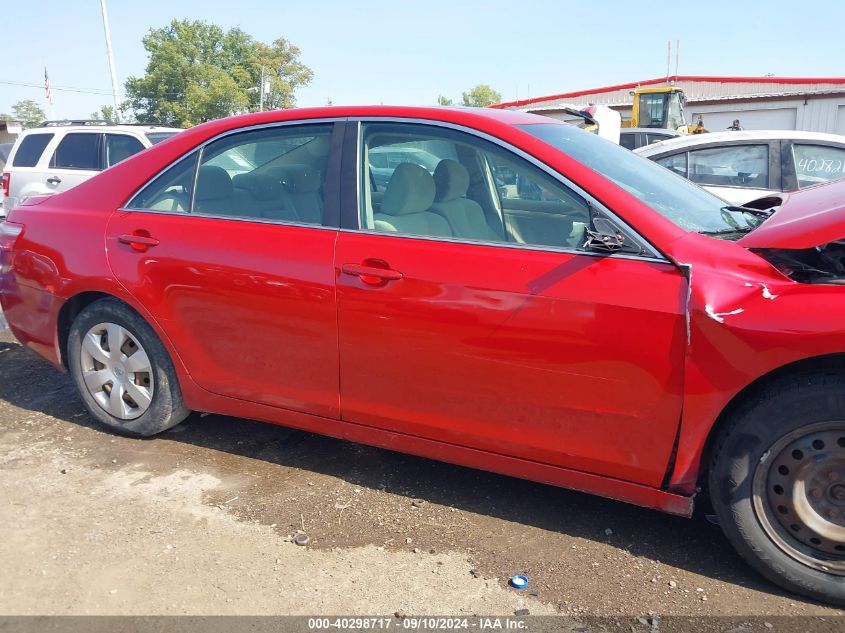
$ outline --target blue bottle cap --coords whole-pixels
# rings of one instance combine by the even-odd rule
[[[525,589],[528,585],[528,578],[523,575],[515,575],[510,578],[509,584],[514,588],[519,589]]]

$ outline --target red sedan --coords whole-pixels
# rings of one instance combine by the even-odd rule
[[[836,183],[735,208],[653,163],[568,124],[512,111],[382,107],[336,107],[272,112],[218,120],[190,129],[60,195],[28,199],[11,211],[0,232],[0,297],[8,324],[20,341],[72,376],[92,416],[120,433],[144,437],[169,429],[195,410],[252,418],[603,495],[677,514],[691,515],[695,496],[708,497],[729,540],[757,571],[792,591],[845,605],[845,287],[845,187]]]

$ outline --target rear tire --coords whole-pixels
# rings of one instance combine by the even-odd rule
[[[169,355],[160,340],[146,321],[126,304],[114,298],[107,298],[93,302],[81,311],[71,325],[67,347],[69,371],[84,403],[93,417],[115,432],[132,437],[148,437],[167,430],[185,419],[190,412],[184,404],[177,376]]]
[[[721,433],[714,448],[709,476],[710,498],[725,534],[737,551],[760,573],[785,589],[814,599],[845,606],[845,374],[819,372],[795,376],[775,382],[740,406]]]

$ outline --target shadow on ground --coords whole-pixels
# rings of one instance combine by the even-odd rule
[[[556,543],[555,535],[569,536],[568,542],[600,543],[624,550],[648,564],[656,562],[718,580],[775,595],[779,590],[756,575],[734,552],[718,530],[701,516],[688,520],[610,500],[548,486],[247,420],[193,414],[186,423],[160,436],[174,442],[217,451],[224,456],[244,457],[283,467],[286,472],[275,470],[280,490],[286,473],[300,471],[296,486],[304,486],[309,475],[324,474],[364,489],[391,492],[414,499],[479,515],[480,530],[474,534],[452,533],[444,545],[444,531],[432,522],[429,532],[433,538],[426,540],[424,530],[415,532],[414,544],[442,548],[455,545],[477,558],[486,556],[501,559],[503,568],[513,562],[502,546],[513,542],[515,549],[530,529],[536,563],[562,561],[570,552],[543,551],[543,542]],[[67,375],[60,373],[3,334],[0,343],[0,398],[22,409],[42,412],[58,419],[92,429],[110,438],[84,410]],[[350,531],[342,545],[382,544],[390,534],[372,523]],[[128,440],[135,450],[147,453],[157,450],[154,440]],[[238,459],[227,466],[231,470],[253,468],[248,463]],[[273,482],[263,485],[273,491]]]

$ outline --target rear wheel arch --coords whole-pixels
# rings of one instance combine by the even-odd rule
[[[59,312],[57,322],[57,341],[62,365],[68,370],[68,361],[67,348],[68,338],[71,326],[76,317],[85,307],[98,300],[108,298],[120,299],[119,298],[104,292],[94,291],[85,291],[77,294],[66,300]]]
[[[81,311],[93,302],[103,299],[113,299],[121,302],[138,314],[153,330],[164,346],[180,378],[189,374],[180,357],[166,334],[153,317],[129,298],[116,294],[99,290],[88,290],[78,292],[67,299],[58,313],[56,333],[58,349],[62,365],[68,370],[67,346],[69,332],[74,320]]]

